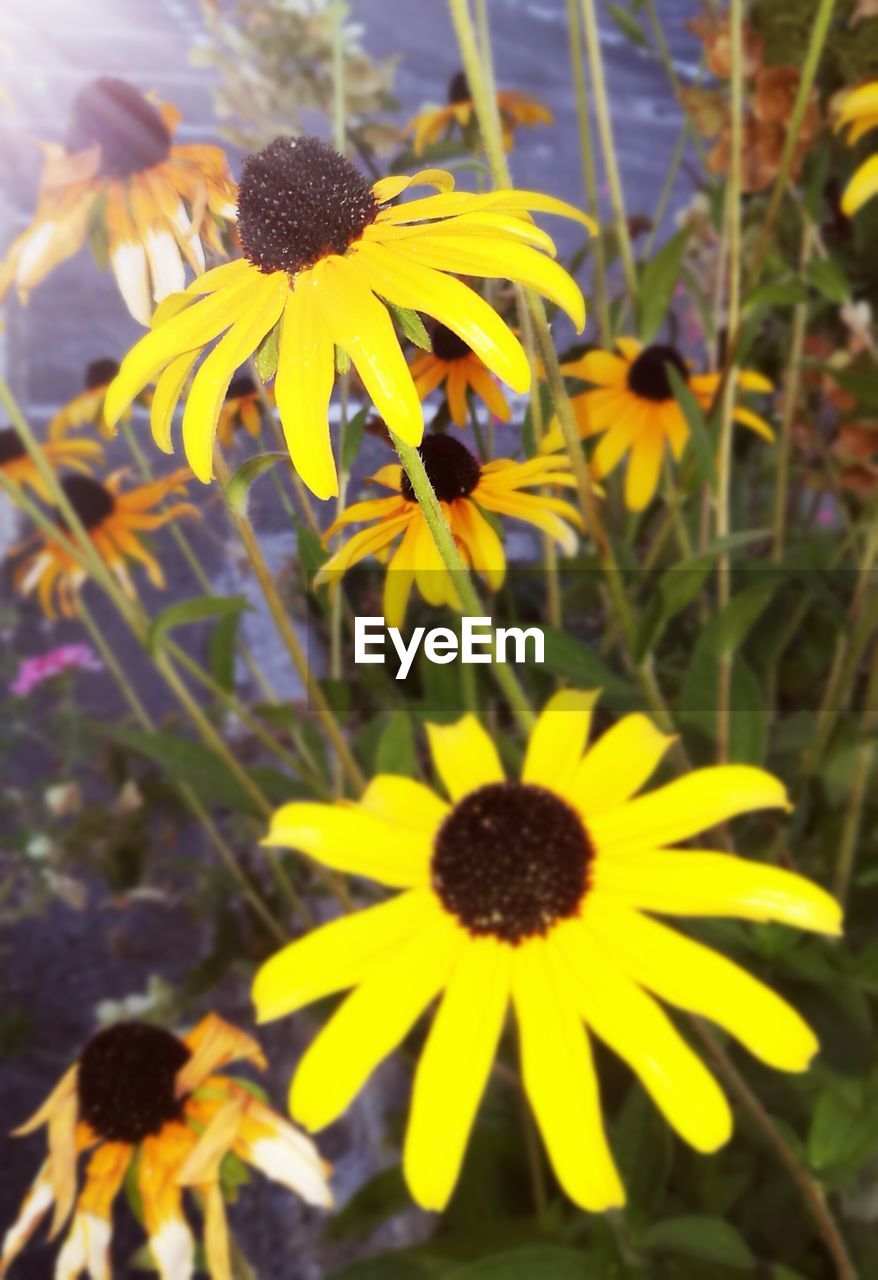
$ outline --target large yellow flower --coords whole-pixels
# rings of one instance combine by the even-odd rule
[[[567,456],[542,456],[523,463],[501,458],[482,465],[458,439],[442,434],[425,436],[419,451],[429,479],[466,564],[478,572],[491,590],[499,590],[505,577],[506,561],[502,541],[482,512],[512,517],[533,525],[548,533],[568,556],[575,554],[581,517],[571,504],[555,496],[522,492],[527,488],[576,487]],[[384,590],[384,615],[388,625],[401,627],[413,584],[429,604],[461,608],[453,579],[445,567],[409,481],[399,465],[386,465],[371,479],[394,492],[394,496],[363,501],[349,506],[327,531],[323,541],[329,541],[339,529],[357,523],[374,522],[353,536],[322,566],[314,584],[333,583],[350,568],[371,554],[384,556],[394,543],[399,542],[388,562]]]
[[[184,287],[186,261],[197,274],[205,268],[204,246],[223,252],[216,221],[234,217],[234,186],[222,149],[214,146],[174,145],[172,136],[180,118],[173,106],[152,104],[134,87],[116,78],[101,78],[87,85],[74,100],[65,146],[44,145],[45,162],[37,208],[32,224],[16,239],[0,269],[0,300],[13,283],[23,298],[57,266],[78,251],[92,237],[101,237],[122,295],[131,314],[142,323],[148,324],[153,302]]]
[[[147,383],[159,377],[152,408],[152,430],[159,447],[169,451],[172,414],[190,372],[207,347],[224,334],[195,373],[182,419],[183,445],[192,470],[205,483],[212,478],[214,437],[221,406],[233,374],[280,322],[275,396],[291,457],[302,479],[320,499],[338,492],[327,414],[339,349],[353,361],[366,389],[387,425],[409,444],[419,444],[423,430],[422,408],[385,303],[429,314],[459,335],[497,375],[519,392],[528,388],[531,374],[521,344],[487,302],[450,273],[507,278],[532,287],[565,310],[580,330],[584,323],[584,302],[577,284],[550,256],[554,244],[531,220],[529,211],[557,213],[590,225],[586,216],[562,201],[533,192],[497,191],[483,195],[454,192],[452,176],[437,170],[380,180],[371,187],[349,162],[315,138],[279,139],[245,162],[238,199],[238,223],[244,258],[211,270],[157,312],[153,328],[128,354],[108,395],[106,415],[111,424]],[[431,185],[441,193],[397,206],[389,204],[412,184]]]
[[[667,369],[671,365],[685,381],[703,408],[709,407],[721,382],[719,373],[692,375],[679,353],[671,346],[658,344],[644,347],[634,338],[622,337],[616,339],[619,354],[594,349],[562,367],[565,375],[595,384],[595,388],[573,397],[572,403],[580,436],[603,435],[590,461],[596,478],[608,475],[628,453],[625,498],[629,510],[642,511],[656,492],[666,447],[676,461],[680,459],[690,434],[686,418],[675,397]],[[770,442],[775,435],[766,421],[744,405],[735,405],[733,418]],[[740,389],[764,394],[773,390],[771,382],[756,371],[742,370],[736,374]],[[550,451],[563,446],[563,438],[558,422],[554,420],[540,447]]]
[[[460,71],[451,78],[448,90],[448,104],[442,107],[427,108],[407,122],[404,132],[413,136],[413,148],[415,156],[420,156],[426,148],[437,141],[456,124],[465,132],[477,117],[468,80],[464,72]],[[554,117],[550,108],[529,94],[501,89],[496,96],[504,145],[507,151],[513,148],[516,127],[531,127],[537,124],[552,124]]]
[[[878,80],[873,80],[850,91],[844,95],[835,123],[835,129],[847,129],[847,143],[852,146],[864,135],[878,128]],[[859,166],[847,185],[842,196],[841,206],[844,213],[850,218],[878,192],[878,153],[875,153]]]
[[[0,1275],[5,1273],[49,1211],[53,1209],[53,1233],[59,1232],[76,1206],[54,1273],[56,1280],[73,1280],[86,1272],[96,1280],[109,1280],[113,1204],[127,1176],[135,1178],[151,1255],[161,1280],[188,1280],[195,1274],[195,1243],[183,1209],[183,1191],[187,1186],[197,1194],[203,1215],[206,1259],[211,1280],[228,1280],[231,1276],[228,1233],[222,1187],[223,1162],[230,1153],[314,1204],[327,1207],[332,1203],[324,1165],[313,1143],[260,1101],[252,1089],[217,1071],[240,1059],[264,1069],[266,1062],[257,1042],[210,1013],[181,1040],[166,1030],[144,1023],[120,1023],[95,1035],[40,1109],[17,1133],[25,1136],[46,1125],[49,1153],[13,1225],[7,1231],[0,1253]],[[89,1152],[84,1184],[77,1198],[77,1163],[83,1152]]]
[[[290,803],[275,813],[265,844],[299,850],[329,867],[403,891],[391,900],[322,926],[279,952],[257,973],[253,993],[260,1021],[274,1020],[335,992],[354,989],[306,1051],[291,1083],[292,1116],[314,1131],[340,1117],[381,1060],[397,1047],[434,1000],[441,999],[417,1069],[404,1148],[404,1173],[418,1203],[441,1210],[454,1186],[511,1001],[517,1017],[525,1089],[561,1185],[578,1205],[596,1211],[623,1203],[624,1192],[606,1141],[589,1036],[591,1031],[631,1066],[672,1126],[698,1151],[713,1151],[730,1138],[733,1117],[721,1089],[659,1004],[659,1000],[717,1022],[766,1064],[792,1073],[805,1070],[818,1046],[812,1031],[780,997],[723,956],[652,918],[657,915],[734,917],[784,923],[833,935],[840,931],[840,908],[822,889],[789,871],[681,843],[742,813],[788,806],[784,786],[768,773],[745,765],[703,768],[637,798],[671,741],[640,714],[627,715],[586,750],[596,694],[574,691],[555,695],[541,715],[529,741],[519,782],[507,780],[494,742],[472,714],[449,726],[427,725],[432,756],[447,799],[408,777],[374,777],[359,803]]]
[[[0,471],[14,484],[23,487],[28,487],[46,502],[51,502],[50,491],[15,427],[8,426],[0,429]],[[41,453],[54,469],[65,466],[89,475],[93,463],[100,463],[103,457],[103,449],[98,441],[70,440],[62,434],[40,445]]]
[[[165,579],[161,565],[139,536],[157,529],[183,515],[199,515],[198,508],[180,501],[164,508],[160,506],[170,494],[185,494],[187,481],[191,479],[188,469],[182,468],[155,482],[122,491],[124,470],[112,473],[103,484],[90,476],[66,476],[60,482],[68,500],[88,533],[98,554],[129,597],[136,598],[136,588],[128,569],[129,560],[143,565],[153,586],[164,587]],[[58,610],[67,618],[77,614],[77,595],[87,579],[87,573],[59,542],[43,533],[41,547],[16,569],[14,584],[25,596],[35,591],[46,616],[55,618]],[[63,529],[63,521],[59,515],[58,523]]]

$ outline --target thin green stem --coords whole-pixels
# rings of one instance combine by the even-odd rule
[[[780,434],[778,442],[773,519],[772,558],[776,564],[782,563],[785,549],[786,523],[792,443],[792,431],[800,394],[803,353],[809,303],[805,300],[796,305],[794,310],[788,357],[783,386],[783,397],[780,419]],[[800,275],[805,273],[813,248],[813,231],[809,221],[803,228],[800,255]]]
[[[833,880],[833,892],[843,906],[847,899],[854,868],[868,786],[875,759],[875,736],[878,729],[878,638],[873,638],[873,651],[860,727],[861,738],[855,754],[850,790],[844,816]]]

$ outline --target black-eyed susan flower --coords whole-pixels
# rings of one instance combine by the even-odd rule
[[[690,434],[686,418],[675,397],[667,366],[676,369],[705,410],[711,403],[721,382],[719,373],[692,374],[680,354],[671,346],[659,344],[645,346],[629,336],[616,339],[619,354],[592,349],[579,359],[563,366],[564,374],[595,384],[593,388],[573,397],[572,402],[580,437],[602,436],[591,459],[591,468],[598,479],[609,474],[627,454],[629,458],[626,476],[625,500],[629,510],[640,511],[649,503],[657,487],[667,447],[676,461],[680,459]],[[735,405],[733,418],[770,442],[775,438],[769,423],[746,406]],[[741,370],[736,374],[739,389],[764,394],[774,390],[770,381],[753,370]],[[564,444],[559,424],[555,420],[540,447],[551,450]]]
[[[186,456],[199,480],[212,478],[214,437],[221,407],[234,372],[279,323],[275,396],[292,461],[305,483],[321,499],[337,494],[338,486],[328,427],[328,405],[334,381],[337,348],[349,357],[385,423],[407,443],[418,445],[424,432],[421,404],[385,303],[429,314],[461,337],[493,372],[517,391],[527,390],[531,375],[522,345],[488,303],[454,275],[502,277],[528,285],[558,304],[581,330],[585,306],[578,285],[551,256],[555,246],[530,218],[530,212],[552,212],[591,225],[586,216],[562,201],[538,193],[507,190],[478,195],[453,191],[452,175],[436,170],[382,179],[371,186],[345,158],[314,138],[278,139],[244,163],[238,201],[238,226],[244,258],[213,269],[158,310],[152,330],[129,352],[109,393],[106,413],[111,424],[145,385],[158,377],[152,408],[152,430],[159,447],[169,451],[172,414],[188,376],[205,350],[221,338],[195,371],[181,425]],[[431,185],[440,193],[399,205],[390,203],[412,185]]]
[[[524,492],[529,488],[576,487],[566,456],[546,455],[522,462],[501,458],[482,465],[460,441],[443,433],[426,436],[419,450],[427,474],[465,563],[479,573],[490,590],[497,590],[505,580],[506,561],[502,540],[483,512],[522,520],[548,533],[568,556],[575,554],[581,518],[573,505],[555,496]],[[335,582],[351,567],[370,555],[389,556],[384,589],[384,614],[388,625],[401,626],[413,584],[428,603],[460,608],[454,580],[445,567],[409,481],[398,464],[383,467],[371,480],[393,491],[393,496],[363,501],[349,506],[325,533],[325,542],[350,524],[370,522],[370,527],[356,533],[323,565],[315,579],[315,585]]]
[[[173,144],[173,134],[180,120],[176,109],[166,104],[154,104],[126,81],[103,77],[87,85],[74,100],[64,146],[44,144],[45,162],[36,212],[32,223],[14,242],[0,270],[0,298],[13,283],[23,298],[57,266],[95,236],[100,237],[128,310],[143,324],[149,323],[153,302],[185,287],[185,262],[197,273],[205,269],[204,247],[223,253],[217,222],[234,217],[234,185],[221,147]]]
[[[451,78],[448,90],[448,100],[445,106],[427,109],[412,118],[405,127],[405,134],[413,136],[413,153],[419,157],[426,148],[436,142],[456,125],[463,131],[467,130],[476,118],[475,106],[467,77],[462,70]],[[512,150],[516,128],[523,126],[530,127],[539,124],[552,124],[554,117],[549,107],[530,95],[514,91],[502,90],[497,93],[497,102],[505,150]]]
[[[853,146],[861,137],[878,128],[878,80],[873,80],[846,93],[842,99],[835,123],[836,129],[847,129],[846,141]],[[878,153],[871,156],[859,166],[848,183],[842,196],[841,206],[844,213],[850,218],[878,192]]]
[[[436,389],[444,387],[451,419],[459,427],[465,427],[469,420],[468,396],[470,391],[481,399],[492,414],[501,421],[507,421],[510,415],[508,402],[485,364],[455,332],[441,324],[434,327],[431,337],[431,351],[420,353],[411,363],[411,371],[418,393],[423,401]]]
[[[378,775],[358,803],[291,803],[276,811],[265,844],[298,850],[328,866],[402,891],[389,901],[320,927],[282,950],[259,970],[253,992],[260,1021],[272,1021],[332,993],[353,989],[307,1050],[291,1082],[291,1114],[308,1129],[319,1130],[342,1114],[382,1059],[396,1048],[435,999],[441,1000],[416,1071],[404,1149],[404,1172],[414,1197],[424,1208],[443,1209],[454,1187],[511,1002],[517,1018],[524,1086],[558,1178],[570,1199],[593,1212],[622,1204],[624,1191],[606,1140],[589,1033],[593,1033],[631,1066],[671,1125],[698,1151],[712,1151],[729,1139],[733,1119],[723,1091],[662,1009],[659,1000],[717,1022],[766,1064],[790,1072],[804,1071],[819,1046],[810,1028],[785,1001],[724,956],[655,920],[654,916],[723,916],[784,923],[832,935],[840,931],[840,908],[821,888],[790,872],[710,850],[677,846],[739,814],[788,806],[783,784],[761,769],[738,765],[703,768],[638,797],[671,741],[640,714],[625,716],[587,750],[595,695],[577,691],[554,696],[531,734],[519,782],[507,780],[494,742],[472,714],[449,726],[427,725],[431,751],[445,797],[406,776]]]
[[[236,429],[243,428],[253,439],[258,439],[262,428],[262,394],[273,400],[273,393],[271,387],[265,387],[260,391],[249,372],[239,372],[231,381],[218,418],[217,439],[224,448],[231,447]]]
[[[21,1136],[48,1127],[48,1155],[15,1221],[6,1234],[0,1255],[0,1273],[4,1274],[50,1210],[56,1235],[74,1213],[54,1271],[56,1280],[73,1280],[86,1272],[96,1280],[109,1280],[113,1204],[126,1179],[134,1183],[154,1266],[162,1280],[188,1280],[195,1272],[195,1241],[182,1204],[187,1186],[197,1196],[203,1217],[206,1263],[212,1280],[230,1280],[229,1241],[223,1194],[223,1161],[231,1155],[293,1191],[311,1205],[331,1205],[326,1169],[313,1143],[263,1103],[250,1083],[218,1073],[235,1061],[246,1061],[261,1069],[267,1064],[257,1042],[211,1013],[182,1039],[156,1026],[135,1022],[121,1022],[96,1034],[38,1112],[16,1132]],[[77,1195],[79,1157],[88,1152],[83,1186]]]
[[[11,482],[21,487],[29,488],[46,502],[51,502],[50,491],[16,429],[11,426],[0,428],[0,469]],[[68,467],[89,475],[93,464],[99,464],[103,457],[103,448],[97,441],[79,440],[70,440],[62,434],[40,445],[41,452],[52,468]]]
[[[161,565],[144,543],[141,534],[153,531],[184,515],[198,515],[198,508],[180,501],[157,510],[170,494],[185,494],[187,482],[191,479],[188,469],[182,468],[157,481],[122,491],[123,471],[113,473],[104,482],[82,475],[64,477],[60,483],[67,498],[88,533],[100,557],[129,597],[136,598],[136,589],[127,567],[132,560],[143,565],[151,582],[160,589],[166,583]],[[85,570],[58,541],[45,533],[40,535],[42,546],[18,567],[14,576],[15,586],[26,596],[35,591],[46,616],[55,618],[58,608],[65,618],[76,615],[76,598],[88,575]],[[63,530],[65,521],[59,516],[58,525]]]
[[[109,435],[104,418],[104,405],[108,388],[119,370],[118,362],[107,356],[89,362],[85,370],[82,390],[62,407],[55,415],[49,424],[48,433],[51,440],[65,436],[69,431],[88,425],[96,425],[103,435]]]

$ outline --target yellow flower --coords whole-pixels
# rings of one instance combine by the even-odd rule
[[[121,492],[124,470],[113,473],[104,483],[83,475],[64,477],[60,482],[68,500],[87,531],[99,555],[129,597],[136,598],[136,589],[128,571],[128,560],[143,564],[151,582],[159,588],[164,586],[164,575],[160,564],[143,542],[139,534],[155,530],[182,515],[199,515],[197,508],[187,503],[176,503],[161,510],[154,510],[171,493],[184,494],[190,474],[184,467],[157,481]],[[56,604],[64,617],[76,616],[76,596],[87,578],[86,572],[58,541],[43,533],[42,547],[18,567],[14,576],[15,586],[26,596],[36,590],[44,613],[51,618],[57,617]],[[63,521],[59,515],[58,524],[63,530]]]
[[[464,132],[475,118],[475,108],[466,74],[460,70],[449,83],[447,106],[427,109],[412,118],[405,127],[404,134],[413,134],[413,152],[419,157],[426,148],[434,143],[456,123]],[[514,143],[515,129],[522,126],[531,127],[537,124],[551,124],[554,118],[551,109],[532,96],[514,91],[502,90],[496,94],[505,149],[510,151]]]
[[[86,368],[82,390],[62,407],[49,423],[48,434],[51,441],[65,436],[69,431],[89,424],[96,425],[103,435],[110,435],[104,417],[104,406],[108,388],[119,370],[118,362],[110,358],[100,358],[89,363]]]
[[[675,348],[665,345],[643,346],[633,338],[621,337],[616,341],[620,355],[595,349],[563,367],[564,374],[595,384],[596,388],[574,396],[572,402],[580,437],[603,434],[590,462],[598,479],[607,475],[629,454],[625,491],[626,506],[635,512],[644,509],[655,493],[667,446],[676,461],[681,457],[689,436],[688,423],[675,397],[667,369],[671,365],[685,381],[703,408],[709,407],[720,383],[719,373],[693,375]],[[770,442],[775,436],[767,422],[745,406],[735,406],[733,418]],[[736,374],[740,389],[766,394],[773,389],[771,382],[756,371],[742,370]],[[563,446],[560,425],[554,420],[540,447],[550,450]]]
[[[22,487],[28,487],[46,502],[51,502],[51,494],[40,473],[15,428],[8,426],[0,430],[0,469],[11,482]],[[103,447],[96,441],[76,441],[67,439],[62,435],[40,445],[41,453],[54,469],[65,466],[87,474],[91,472],[91,463],[100,463],[103,457]]]
[[[432,351],[419,354],[412,362],[410,368],[419,395],[423,401],[437,388],[444,385],[451,419],[459,427],[465,427],[469,420],[468,391],[472,389],[473,394],[479,396],[493,415],[504,422],[510,418],[510,410],[507,400],[494,381],[486,365],[456,333],[441,324],[436,326],[432,334]]]
[[[260,1022],[272,1021],[333,993],[353,989],[302,1057],[290,1087],[291,1114],[308,1129],[319,1130],[342,1114],[382,1059],[396,1048],[435,999],[441,1000],[416,1071],[402,1164],[417,1203],[440,1211],[452,1193],[511,1002],[516,1014],[525,1089],[559,1181],[572,1200],[593,1212],[622,1204],[624,1193],[604,1133],[589,1030],[631,1066],[675,1130],[698,1151],[711,1152],[729,1139],[733,1117],[720,1087],[662,1009],[659,1000],[713,1020],[764,1062],[783,1071],[803,1072],[819,1046],[811,1030],[784,1000],[722,955],[655,920],[653,916],[725,916],[784,923],[833,935],[840,931],[841,908],[822,889],[789,871],[704,849],[677,846],[741,813],[788,806],[783,784],[761,769],[738,765],[703,768],[637,798],[671,741],[639,713],[624,717],[587,750],[595,693],[558,693],[544,709],[530,737],[519,782],[507,780],[493,740],[472,714],[449,726],[427,725],[432,758],[448,799],[408,777],[374,777],[359,803],[290,803],[275,813],[265,845],[295,848],[329,867],[403,891],[388,901],[322,926],[279,952],[258,971],[253,992]]]
[[[526,488],[550,486],[576,487],[567,457],[543,456],[522,463],[503,458],[481,465],[462,443],[446,434],[426,435],[419,450],[429,479],[466,564],[478,571],[492,591],[499,589],[505,577],[506,561],[502,542],[483,511],[512,517],[540,528],[557,541],[567,556],[575,554],[578,539],[572,525],[581,529],[581,518],[575,508],[558,497],[522,492]],[[445,567],[409,481],[399,465],[386,465],[371,479],[394,492],[394,496],[363,501],[348,507],[325,533],[326,542],[340,529],[354,523],[375,522],[356,534],[323,565],[315,579],[315,585],[337,581],[349,568],[371,554],[385,557],[393,543],[399,542],[388,563],[384,589],[384,616],[389,626],[401,626],[413,584],[429,604],[461,608],[452,576]]]
[[[192,1188],[199,1198],[203,1216],[207,1268],[212,1280],[227,1280],[231,1277],[228,1233],[222,1187],[223,1161],[231,1154],[298,1194],[308,1203],[327,1207],[332,1203],[324,1166],[313,1143],[258,1099],[253,1089],[216,1072],[240,1059],[264,1069],[266,1062],[257,1042],[210,1013],[183,1039],[148,1023],[122,1022],[96,1034],[41,1108],[17,1133],[23,1135],[48,1126],[48,1155],[13,1225],[7,1231],[0,1254],[0,1275],[5,1273],[47,1213],[53,1209],[53,1234],[61,1230],[73,1210],[73,1219],[58,1257],[55,1280],[74,1280],[86,1271],[90,1276],[109,1278],[113,1204],[127,1176],[135,1180],[152,1258],[161,1280],[190,1280],[195,1271],[195,1243],[183,1209],[183,1188]],[[84,1184],[77,1197],[77,1158],[89,1151]]]
[[[231,381],[218,420],[217,439],[224,448],[231,448],[236,428],[241,427],[246,430],[253,439],[258,439],[262,428],[262,405],[260,393],[249,372],[238,373]],[[263,393],[272,401],[274,393],[266,386]]]
[[[198,478],[208,483],[213,474],[213,444],[219,412],[233,373],[280,321],[275,396],[292,461],[305,483],[321,499],[337,494],[338,486],[328,427],[328,405],[334,381],[337,347],[352,360],[371,399],[388,426],[409,444],[419,444],[423,430],[422,408],[385,303],[430,314],[458,334],[498,376],[519,392],[528,388],[531,373],[521,345],[492,308],[452,273],[511,279],[532,287],[564,309],[581,330],[585,307],[578,285],[551,257],[553,242],[530,220],[530,211],[554,212],[590,225],[589,220],[570,205],[535,192],[497,191],[482,195],[454,192],[452,176],[437,170],[380,180],[371,187],[349,162],[315,138],[279,139],[245,162],[238,200],[238,223],[244,258],[210,271],[158,311],[153,328],[128,354],[108,395],[107,418],[112,423],[148,381],[159,377],[152,408],[152,430],[159,447],[169,451],[172,414],[189,374],[209,344],[224,334],[194,374],[181,429],[187,459]],[[441,193],[394,207],[389,203],[414,183],[435,186]]]
[[[847,129],[847,143],[852,146],[863,136],[878,127],[878,80],[873,80],[850,91],[844,95],[835,124],[835,129]],[[851,217],[878,192],[878,154],[872,154],[855,172],[842,194],[841,207],[846,216]]]
[[[213,146],[173,145],[173,133],[180,119],[174,107],[153,104],[126,81],[104,77],[87,85],[74,101],[65,146],[44,145],[45,161],[36,213],[30,226],[16,239],[0,269],[0,300],[13,283],[22,299],[60,263],[71,257],[96,233],[105,239],[107,254],[121,292],[132,316],[148,325],[153,303],[184,287],[186,261],[197,274],[205,269],[204,246],[224,252],[215,221],[234,217],[234,187],[222,149]]]

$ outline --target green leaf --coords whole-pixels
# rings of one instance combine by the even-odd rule
[[[408,1208],[411,1202],[400,1166],[395,1166],[378,1173],[356,1192],[343,1208],[331,1218],[323,1234],[323,1239],[333,1241],[362,1236],[373,1231],[388,1219]]]
[[[639,336],[644,343],[649,343],[655,338],[668,312],[679,275],[690,229],[685,228],[669,239],[658,252],[641,270],[639,288]]]
[[[290,463],[289,455],[281,452],[269,452],[252,457],[243,463],[230,479],[225,493],[230,507],[237,516],[246,516],[250,488],[256,480],[278,462]]]
[[[326,1280],[425,1280],[429,1273],[416,1262],[404,1257],[398,1257],[393,1254],[388,1254],[384,1256],[353,1264],[331,1274]]]
[[[758,285],[744,299],[744,310],[749,313],[760,307],[790,307],[807,300],[809,291],[802,281],[791,279],[786,281],[773,281]]]
[[[385,302],[406,338],[419,348],[428,351],[432,351],[432,345],[430,337],[417,311],[391,303],[385,300]]]
[[[824,363],[817,366],[830,374],[838,384],[857,398],[863,408],[878,410],[878,375],[856,370],[838,369],[829,364]]]
[[[150,656],[155,656],[159,649],[163,638],[168,632],[178,627],[204,621],[213,618],[222,618],[239,615],[252,607],[244,597],[227,597],[206,595],[178,602],[165,608],[153,619],[147,635],[146,644]]]
[[[705,1216],[686,1216],[661,1221],[648,1228],[640,1240],[641,1247],[651,1253],[667,1253],[689,1257],[738,1269],[749,1270],[754,1267],[754,1258],[747,1244],[736,1228],[723,1219]]]
[[[616,1124],[613,1137],[613,1148],[631,1205],[651,1216],[659,1203],[670,1172],[673,1159],[673,1149],[670,1129],[639,1082],[635,1080],[629,1089]]]
[[[346,424],[343,435],[343,443],[341,451],[341,466],[344,471],[350,471],[357,456],[361,445],[365,426],[370,410],[370,406],[366,405]]]
[[[301,522],[296,521],[296,540],[297,559],[307,579],[313,577],[329,557],[330,552],[324,548],[320,538],[314,531]]]
[[[731,599],[717,619],[717,652],[727,656],[737,651],[776,593],[779,585],[779,579],[775,578],[768,582],[759,583],[747,588]]]
[[[227,692],[231,692],[234,686],[235,660],[238,631],[241,613],[230,613],[219,619],[211,633],[208,651],[210,668],[215,681]]]
[[[692,391],[677,369],[668,363],[666,369],[677,401],[683,413],[690,431],[690,441],[698,463],[698,478],[706,478],[712,490],[715,490],[716,478],[714,455],[714,447],[710,437],[709,425],[700,404]]]
[[[546,1245],[516,1250],[472,1261],[445,1273],[444,1280],[598,1280],[587,1256],[582,1251]]]
[[[847,1169],[853,1171],[865,1163],[878,1149],[878,1091],[864,1097],[859,1080],[850,1080],[852,1089],[846,1093],[835,1083],[820,1094],[814,1112],[808,1137],[807,1148],[809,1162],[816,1171]]]
[[[379,739],[375,755],[375,772],[414,776],[415,772],[415,744],[411,720],[405,711],[396,711],[391,713],[389,720]]]
[[[543,631],[545,640],[544,663],[547,670],[570,681],[579,687],[585,689],[602,688],[614,705],[637,705],[637,700],[629,685],[611,672],[593,648],[568,633],[544,626]]]
[[[608,3],[607,10],[623,34],[637,46],[645,49],[649,49],[649,41],[642,28],[633,15],[618,4]]]
[[[533,392],[526,409],[521,430],[521,437],[524,454],[527,459],[535,457],[538,451],[538,446],[536,436],[536,427],[533,410]],[[545,383],[541,382],[538,389],[539,399],[539,410],[544,433],[554,415],[554,407],[552,397],[548,387]]]
[[[278,359],[278,347],[280,327],[277,323],[263,339],[256,353],[255,362],[258,374],[263,383],[269,382],[276,374]]]
[[[262,810],[221,758],[205,746],[171,733],[134,731],[112,728],[109,732],[114,742],[144,757],[160,767],[172,782],[189,785],[203,801],[262,818]]]
[[[808,264],[805,274],[807,281],[827,300],[836,304],[841,304],[849,298],[851,293],[851,285],[840,266],[830,258],[814,258]]]

